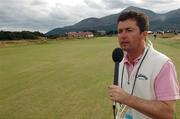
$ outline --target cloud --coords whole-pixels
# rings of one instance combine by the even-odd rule
[[[30,4],[34,6],[39,6],[44,5],[42,6],[47,5],[47,2],[40,0],[33,0]]]
[[[46,2],[39,0],[15,0],[17,1],[12,0],[8,0],[4,1],[0,0],[0,28],[4,30],[11,30],[18,29],[16,30],[22,29],[22,30],[26,29],[35,30],[39,30],[43,32],[46,32],[54,28],[73,24],[81,20],[85,17],[88,17],[87,10],[85,6],[83,8],[81,4],[80,4],[76,6],[72,6],[60,4],[60,2],[54,2],[54,4],[50,4],[50,5]],[[82,11],[86,11],[87,12],[82,12]],[[12,5],[9,4],[11,3]]]
[[[52,29],[55,27],[63,26],[63,25],[67,24],[67,19],[64,14],[63,14],[61,18],[57,19],[58,13],[55,12],[53,15],[53,10],[50,8],[46,2],[43,2],[39,0],[31,0],[27,1],[19,0],[13,1],[15,0],[7,0],[2,2],[2,0],[0,0],[0,28],[6,30],[11,29],[9,30],[14,29],[29,29],[40,30],[45,32],[50,29]],[[12,5],[9,4],[11,3]]]
[[[147,3],[160,4],[166,4],[176,2],[176,0],[155,0],[157,1],[151,0],[144,0],[143,2]]]
[[[135,0],[103,0],[104,3],[107,9],[113,9],[122,8],[120,9],[125,8],[129,6],[133,6],[137,4],[136,3]]]
[[[164,13],[169,11],[172,10],[179,8],[180,4],[180,1],[178,0],[155,0],[157,1],[151,0],[143,0],[142,3],[142,5],[144,8],[152,10],[158,13]]]
[[[84,0],[84,3],[90,8],[99,9],[103,9],[105,7],[103,3],[101,2],[103,1],[97,1],[99,0],[94,1],[90,0]]]
[[[38,30],[42,32],[46,32],[55,28],[74,24],[86,18],[92,17],[96,17],[99,18],[107,15],[119,13],[119,12],[127,7],[132,6],[142,7],[147,9],[151,9],[156,12],[166,12],[174,9],[179,8],[180,4],[179,0],[155,0],[157,1],[151,0],[75,0],[77,1],[71,0],[63,0],[65,1],[59,0],[0,0],[0,30]]]

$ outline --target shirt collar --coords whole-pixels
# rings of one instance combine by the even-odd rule
[[[141,58],[143,54],[140,55],[140,56],[133,60],[133,62],[131,62],[128,60],[127,53],[124,60],[124,64],[133,64],[134,65],[138,63],[138,62]]]
[[[124,64],[133,64],[133,65],[137,64],[139,60],[140,60],[144,53],[147,49],[147,47],[145,47],[145,49],[143,53],[135,59],[134,58],[133,62],[130,62],[128,59],[127,53],[125,53],[124,62]]]

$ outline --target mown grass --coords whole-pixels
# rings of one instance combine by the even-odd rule
[[[5,119],[71,119],[69,118],[78,119],[109,119],[113,118],[111,106],[111,102],[109,99],[107,92],[107,88],[112,82],[114,65],[111,58],[111,54],[113,49],[118,46],[117,39],[116,37],[101,37],[103,38],[98,38],[86,40],[75,40],[65,41],[67,40],[49,42],[41,45],[33,44],[24,46],[0,48],[0,118]],[[178,75],[179,77],[180,67],[180,41],[173,41],[158,39],[153,41],[154,47],[163,52],[173,59],[177,69]],[[180,118],[180,103],[178,100],[177,107],[177,119]]]

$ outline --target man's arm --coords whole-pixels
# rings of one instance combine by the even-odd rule
[[[134,96],[130,96],[128,100],[127,98],[127,103],[125,100],[126,105],[127,105],[146,115],[154,119],[173,119],[174,114],[175,112],[176,106],[176,102],[175,100],[171,101],[160,101],[154,100],[156,101],[145,100]]]
[[[175,100],[169,101],[159,101],[153,100],[155,101],[147,100],[143,99],[138,97],[129,95],[129,94],[119,87],[120,86],[111,85],[109,88],[109,92],[110,98],[113,102],[114,101],[127,105],[144,114],[154,119],[173,119],[173,116],[175,112],[176,106],[176,102]]]

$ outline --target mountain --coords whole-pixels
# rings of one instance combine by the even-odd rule
[[[176,30],[180,31],[180,9],[177,9],[163,14],[159,14],[147,9],[140,8],[132,6],[130,6],[119,13],[110,15],[100,18],[88,18],[81,21],[71,26],[67,26],[62,28],[56,28],[46,33],[47,36],[52,35],[62,35],[66,33],[67,32],[76,31],[100,31],[102,30],[107,32],[110,31],[115,31],[116,29],[116,25],[117,19],[120,13],[127,11],[137,11],[145,13],[149,18],[150,26],[150,30],[156,31],[161,30]]]

